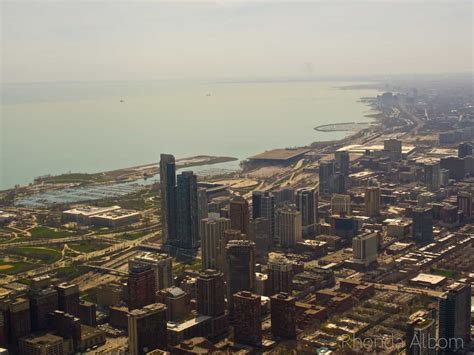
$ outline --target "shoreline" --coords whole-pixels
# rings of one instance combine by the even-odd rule
[[[46,175],[35,177],[30,184],[0,190],[0,193],[7,194],[12,191],[38,187],[42,185],[60,185],[65,184],[70,185],[72,184],[85,186],[94,184],[97,185],[113,183],[131,182],[146,178],[151,178],[159,174],[159,163],[148,163],[129,167],[100,172],[92,173],[71,172],[55,175]],[[237,157],[202,155],[195,156],[176,159],[176,169],[183,169],[200,166],[207,166],[239,160]]]
[[[0,194],[7,194],[12,191],[22,190],[26,192],[30,189],[34,190],[44,184],[56,186],[65,185],[87,186],[93,184],[102,184],[126,182],[131,182],[146,178],[151,178],[159,173],[159,163],[148,163],[129,167],[93,173],[74,173],[70,172],[57,175],[48,175],[35,177],[32,182],[25,185],[11,187],[0,191]],[[305,148],[323,147],[333,145],[339,145],[356,138],[364,131],[381,124],[381,113],[374,108],[373,101],[376,97],[360,97],[359,101],[375,112],[363,115],[371,121],[369,122],[341,122],[314,127],[314,129],[323,133],[334,132],[351,132],[340,138],[324,141],[315,141],[299,146]],[[239,161],[244,162],[246,158],[240,159],[240,158],[224,156],[199,155],[195,156],[177,159],[176,164],[177,169],[190,168],[198,166],[203,166],[235,161]],[[350,90],[366,88],[382,90],[380,83],[366,83],[352,86],[336,86],[341,90]],[[321,130],[317,128],[332,126],[343,126],[349,124],[369,126],[357,129],[329,130],[331,131]]]

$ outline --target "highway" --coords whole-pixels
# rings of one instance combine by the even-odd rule
[[[55,269],[70,266],[77,264],[81,264],[93,259],[106,256],[110,257],[127,249],[131,249],[138,246],[143,242],[155,238],[160,235],[161,232],[155,230],[146,235],[135,240],[129,240],[117,243],[117,239],[114,239],[115,244],[105,249],[95,251],[78,255],[78,256],[62,259],[52,264],[42,266],[38,268],[14,275],[8,276],[0,280],[0,285],[16,281],[23,278],[30,278],[50,272]],[[61,243],[65,243],[67,239],[72,239],[72,241],[76,241],[78,239],[74,238],[63,238]],[[102,240],[103,236],[99,236],[96,240]],[[111,263],[116,263],[118,259],[114,259]],[[104,266],[108,267],[111,265],[104,265]],[[40,245],[44,245],[44,242]]]

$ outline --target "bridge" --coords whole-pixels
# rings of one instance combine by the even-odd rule
[[[85,266],[95,270],[102,272],[104,272],[117,276],[127,276],[128,274],[127,272],[118,270],[111,268],[97,265],[85,264],[83,265]]]

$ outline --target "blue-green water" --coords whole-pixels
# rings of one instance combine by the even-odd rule
[[[205,154],[209,155],[234,156],[240,159],[274,148],[305,145],[315,141],[339,138],[345,133],[335,132],[329,133],[317,132],[313,128],[321,124],[354,121],[366,121],[369,108],[358,101],[361,96],[376,96],[376,90],[342,90],[338,87],[355,83],[331,82],[234,82],[228,83],[155,81],[149,82],[7,84],[2,86],[0,169],[0,189],[31,182],[36,176],[69,172],[96,172],[156,162],[162,152],[174,153],[177,158]]]

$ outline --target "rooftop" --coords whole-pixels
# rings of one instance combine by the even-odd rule
[[[112,219],[112,220],[119,219],[126,217],[140,215],[140,213],[136,211],[130,210],[118,209],[120,210],[115,210],[94,214],[93,217]]]
[[[354,144],[346,146],[345,146],[337,150],[340,151],[347,151],[351,153],[363,153],[368,150],[371,151],[382,151],[384,150],[384,146],[383,144],[379,145],[365,145]],[[403,144],[402,147],[402,154],[408,154],[415,150],[415,146]]]
[[[105,207],[86,206],[76,207],[76,208],[64,211],[63,213],[87,216],[91,216],[121,209],[121,207],[116,205],[115,206]]]
[[[213,317],[205,316],[201,315],[201,316],[196,317],[181,323],[173,322],[167,322],[167,326],[168,330],[171,330],[176,332],[180,332],[184,330],[194,326],[197,324],[210,320]]]
[[[39,336],[35,335],[31,335],[23,339],[23,341],[39,346],[52,344],[63,341],[63,337],[62,339],[61,337],[48,333]]]
[[[434,286],[439,284],[446,280],[446,277],[442,276],[434,275],[430,274],[420,273],[415,277],[410,280],[410,281],[415,282],[430,284]]]

